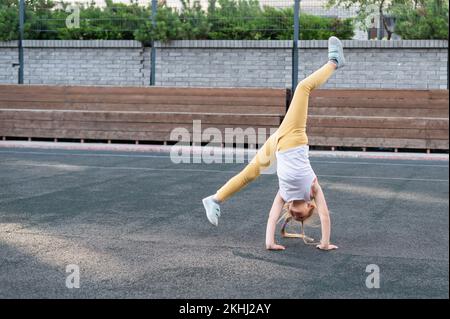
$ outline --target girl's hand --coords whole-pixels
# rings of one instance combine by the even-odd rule
[[[273,243],[271,244],[266,244],[266,249],[269,250],[285,250],[285,247],[284,246]]]
[[[335,245],[329,244],[325,245],[323,244],[319,244],[315,247],[321,250],[325,250],[325,251],[338,249],[339,248]]]

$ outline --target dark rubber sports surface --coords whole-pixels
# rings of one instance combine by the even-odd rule
[[[208,223],[200,199],[212,193],[242,168],[244,164],[174,164],[166,154],[20,149],[1,149],[0,157],[0,298],[449,298],[449,199],[448,162],[324,158],[312,156],[311,161],[325,193],[332,216],[332,242],[340,246],[337,251],[323,252],[296,239],[277,238],[287,249],[281,252],[267,251],[264,246],[266,219],[277,189],[277,175],[264,175],[223,205],[218,229]],[[80,266],[80,288],[68,289],[66,285],[66,265]],[[376,264],[380,270],[380,288],[366,288],[366,266]],[[320,229],[313,228],[306,231],[315,238],[320,238]]]

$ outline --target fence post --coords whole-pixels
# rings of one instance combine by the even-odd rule
[[[300,16],[300,1],[302,0],[295,0],[294,7],[294,35],[293,40],[292,63],[292,87],[291,91],[293,96],[293,94],[297,86],[298,80],[299,53],[298,52],[299,29]]]
[[[150,85],[154,87],[156,76],[155,77],[156,70],[156,53],[155,42],[152,37],[151,44],[151,64]],[[152,0],[152,10],[151,8],[152,13],[151,17],[152,23],[152,28],[156,27],[156,23],[157,5],[157,0]]]
[[[24,33],[25,11],[25,0],[20,0],[19,5],[19,42],[18,40],[19,60],[18,81],[19,85],[24,83],[24,58],[23,45]]]
[[[383,22],[383,10],[382,6],[380,6],[379,11],[378,27],[377,32],[377,38],[378,40],[382,40],[383,36],[383,27],[384,29]]]

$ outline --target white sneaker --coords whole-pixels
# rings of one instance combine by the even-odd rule
[[[329,38],[328,43],[328,59],[330,60],[334,60],[336,64],[338,69],[343,67],[345,65],[346,61],[344,55],[342,42],[336,37],[333,36]]]
[[[214,225],[214,226],[218,226],[218,220],[220,216],[220,206],[217,202],[213,200],[213,195],[208,197],[207,197],[202,200],[204,207],[206,211],[206,215],[210,223]]]

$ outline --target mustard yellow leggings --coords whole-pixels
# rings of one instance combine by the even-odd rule
[[[299,146],[308,144],[308,138],[306,134],[306,127],[309,96],[311,91],[326,82],[335,70],[335,66],[329,62],[299,83],[293,97],[288,111],[276,132],[271,135],[249,164],[239,173],[232,178],[223,186],[218,190],[215,196],[218,201],[223,202],[239,191],[259,176],[263,170],[268,168],[274,162],[276,151],[284,151]]]

